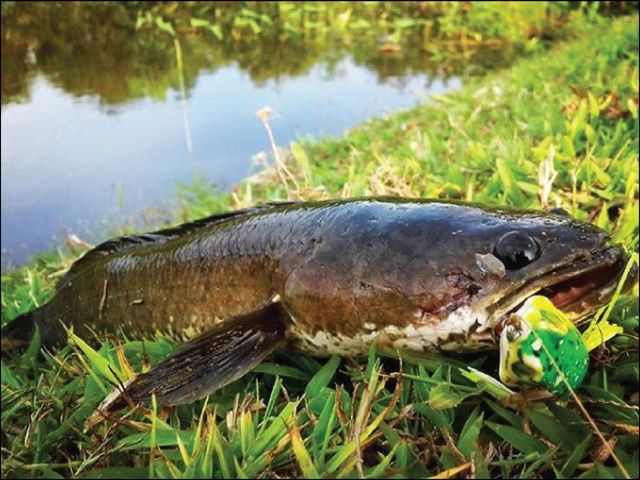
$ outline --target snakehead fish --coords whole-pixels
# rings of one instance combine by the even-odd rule
[[[365,198],[345,200],[270,204],[219,215],[148,234],[124,236],[99,245],[76,261],[57,286],[55,295],[48,303],[14,320],[3,331],[4,346],[27,342],[38,326],[44,345],[53,346],[65,340],[63,324],[73,326],[75,333],[89,339],[96,333],[126,331],[130,337],[159,331],[193,336],[180,350],[126,386],[128,399],[145,403],[153,393],[167,406],[187,403],[208,394],[243,375],[280,345],[321,356],[335,354],[350,356],[365,354],[374,341],[381,348],[397,351],[454,350],[460,352],[499,347],[500,339],[506,319],[533,294],[544,295],[574,323],[580,322],[611,298],[627,259],[622,247],[608,244],[606,234],[594,226],[571,219],[564,212],[544,213],[420,199]],[[109,400],[111,411],[127,405],[121,395]]]

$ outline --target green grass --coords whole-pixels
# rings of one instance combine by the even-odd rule
[[[107,379],[112,371],[123,378],[161,360],[176,346],[171,339],[144,342],[102,343],[97,352],[75,342],[39,360],[37,338],[24,355],[2,359],[2,477],[253,477],[257,476],[426,477],[446,471],[479,477],[617,478],[622,476],[573,400],[550,399],[538,391],[512,395],[468,366],[497,378],[497,355],[491,353],[469,356],[435,355],[427,361],[382,359],[372,350],[366,363],[340,358],[317,359],[281,351],[251,373],[205,400],[176,408],[128,414],[119,421],[108,420],[85,432],[84,423],[111,387]],[[368,122],[340,138],[302,139],[279,154],[293,178],[274,168],[244,182],[232,195],[215,194],[205,179],[180,188],[176,222],[199,217],[224,209],[285,197],[306,198],[384,194],[458,199],[531,208],[559,206],[604,228],[630,251],[638,251],[638,16],[612,20],[599,17],[578,24],[574,40],[468,85],[459,92],[432,98],[427,105]],[[624,333],[592,352],[589,374],[577,394],[631,476],[638,477],[638,286],[631,295],[617,298],[608,319],[624,327]],[[9,273],[2,278],[3,322],[47,300],[55,282],[77,255],[43,254],[26,266]]]

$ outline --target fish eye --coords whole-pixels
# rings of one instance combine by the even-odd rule
[[[537,242],[532,236],[522,232],[513,231],[505,234],[496,242],[494,249],[494,255],[504,263],[505,267],[509,270],[516,270],[522,268],[537,259],[540,252],[540,248]]]

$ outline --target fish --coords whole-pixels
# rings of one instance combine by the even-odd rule
[[[2,330],[3,347],[26,344],[38,328],[44,345],[51,348],[66,342],[65,324],[83,339],[126,333],[127,337],[146,336],[159,332],[186,338],[186,342],[176,353],[126,384],[107,400],[109,412],[133,403],[148,403],[153,394],[166,407],[188,403],[203,397],[244,375],[280,346],[315,356],[364,356],[374,342],[381,350],[424,352],[436,350],[462,352],[498,349],[507,318],[532,295],[543,295],[573,323],[579,325],[611,299],[629,257],[622,245],[611,245],[607,234],[596,226],[573,219],[564,211],[545,212],[485,206],[462,202],[390,197],[368,197],[308,202],[294,201],[265,204],[212,216],[172,228],[112,239],[85,253],[60,280],[51,301],[15,319]],[[629,289],[637,268],[624,284]]]

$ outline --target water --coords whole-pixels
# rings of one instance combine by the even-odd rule
[[[128,8],[120,4],[94,7],[74,4],[76,14],[35,3],[21,9],[19,2],[3,11],[1,149],[1,219],[2,267],[21,264],[29,254],[54,247],[65,234],[73,233],[94,243],[103,240],[107,230],[96,227],[107,218],[114,220],[143,210],[147,206],[168,204],[175,197],[176,181],[188,182],[196,171],[226,190],[256,169],[251,157],[269,149],[267,135],[255,112],[267,105],[279,114],[271,123],[277,143],[284,146],[301,135],[337,135],[368,118],[414,105],[431,95],[460,87],[461,79],[449,71],[447,79],[421,52],[381,53],[376,38],[359,47],[317,43],[277,43],[259,39],[240,45],[230,37],[221,43],[203,35],[184,36],[181,45],[185,68],[178,68],[173,43],[153,31],[151,42],[143,32],[125,28],[101,9],[114,10]],[[180,75],[186,84],[187,104],[181,103]],[[56,15],[64,15],[64,20],[55,25]]]

